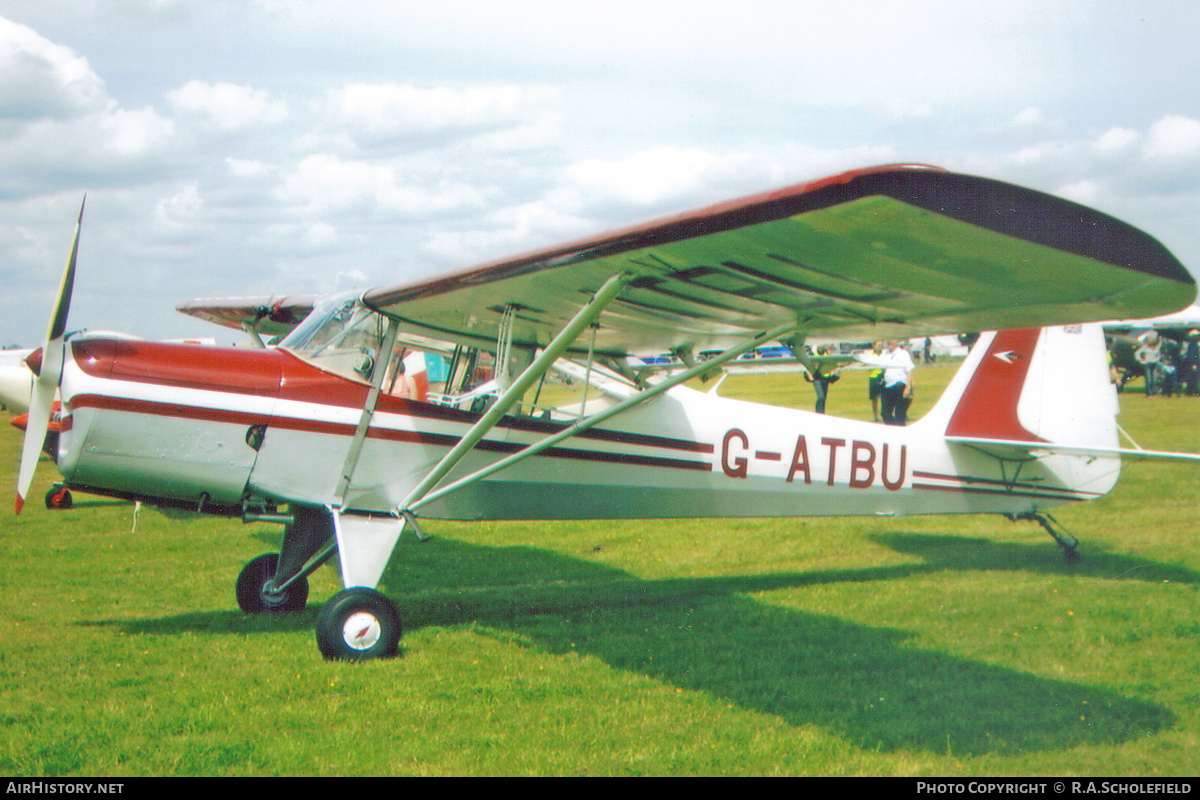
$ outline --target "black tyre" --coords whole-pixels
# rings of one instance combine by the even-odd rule
[[[72,508],[73,500],[71,493],[66,487],[60,486],[55,486],[48,491],[45,497],[45,504],[47,509],[68,509]]]
[[[325,658],[331,660],[364,660],[396,656],[401,633],[399,614],[394,604],[378,591],[362,587],[352,587],[336,593],[323,606],[316,620],[316,636],[318,647]]]
[[[269,591],[268,584],[275,576],[279,560],[278,554],[268,553],[253,559],[244,566],[236,581],[236,596],[239,607],[246,613],[274,613],[300,610],[305,607],[309,592],[307,578],[301,578],[290,584],[284,592]]]

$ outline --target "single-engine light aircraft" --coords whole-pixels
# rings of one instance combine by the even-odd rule
[[[1073,556],[1077,543],[1046,515],[1047,508],[1099,497],[1115,486],[1122,457],[1200,460],[1200,456],[1120,447],[1099,320],[1148,317],[1185,307],[1197,297],[1194,278],[1161,243],[1126,223],[1063,199],[997,181],[910,164],[860,170],[737,200],[433,279],[326,298],[283,297],[188,303],[181,311],[261,335],[286,334],[276,347],[226,349],[65,333],[80,236],[77,228],[44,347],[28,359],[36,376],[17,491],[18,514],[31,482],[56,390],[63,403],[56,462],[69,489],[285,525],[280,550],[249,561],[236,581],[237,602],[249,614],[304,608],[310,573],[336,553],[344,587],[323,604],[315,627],[320,653],[333,660],[395,655],[402,628],[396,605],[376,589],[403,530],[425,539],[420,519],[544,519],[992,513],[1037,521]],[[803,360],[809,335],[864,341],[980,330],[984,333],[933,410],[910,427],[887,426],[723,398],[683,385],[754,349],[778,343]],[[401,366],[417,350],[449,356],[449,369],[415,393]],[[539,406],[542,384],[555,377],[584,386],[581,400],[556,407]],[[674,353],[684,365],[673,372],[640,370],[634,356]]]

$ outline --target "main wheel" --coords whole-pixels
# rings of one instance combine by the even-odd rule
[[[316,620],[316,636],[318,647],[325,658],[331,660],[363,660],[396,656],[401,633],[400,618],[395,605],[378,591],[363,587],[352,587],[336,593],[323,606]]]
[[[282,592],[272,591],[268,584],[274,579],[279,561],[279,554],[268,553],[253,559],[244,566],[236,581],[236,598],[239,606],[245,613],[284,612],[304,609],[309,593],[307,578],[299,578],[291,584]]]

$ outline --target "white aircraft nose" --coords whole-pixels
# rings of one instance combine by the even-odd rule
[[[0,406],[14,414],[20,414],[28,411],[29,401],[32,390],[33,376],[29,368],[22,364],[2,364],[0,368]]]

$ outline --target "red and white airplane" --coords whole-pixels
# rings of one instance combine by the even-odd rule
[[[1197,297],[1194,279],[1160,242],[1120,221],[1064,200],[1008,184],[922,166],[899,165],[862,170],[735,201],[427,281],[340,296],[190,304],[182,310],[254,332],[289,331],[277,348],[227,349],[89,336],[64,337],[79,238],[78,227],[45,347],[30,359],[37,374],[17,492],[18,512],[30,485],[56,389],[61,391],[62,412],[57,465],[68,488],[204,512],[286,523],[280,551],[250,561],[237,579],[237,601],[246,612],[278,612],[305,606],[309,573],[337,553],[344,589],[325,602],[317,619],[317,643],[327,658],[359,659],[394,655],[402,629],[396,606],[375,589],[404,529],[423,539],[419,518],[540,519],[993,513],[1039,521],[1073,555],[1075,540],[1056,531],[1045,509],[1101,496],[1115,485],[1122,456],[1200,460],[1200,456],[1120,448],[1102,333],[1091,321],[1152,316],[1185,307]],[[799,356],[808,335],[862,341],[988,329],[933,410],[910,427],[887,426],[728,399],[682,385],[758,346],[783,341]],[[444,341],[453,356],[444,384],[423,398],[398,368],[406,342]],[[571,407],[540,408],[534,395],[556,369],[595,387]],[[675,352],[689,366],[672,374],[638,372],[629,356]],[[468,391],[484,352],[494,365],[495,392]]]

